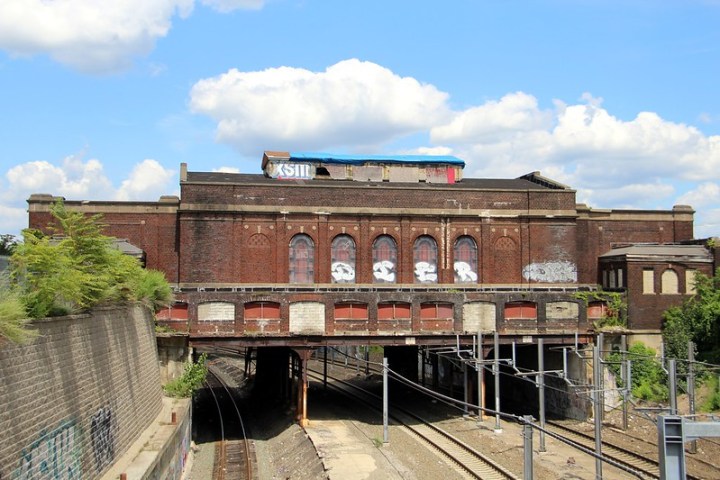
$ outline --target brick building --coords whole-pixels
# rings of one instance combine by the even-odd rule
[[[181,165],[180,198],[165,195],[157,202],[111,202],[65,201],[67,208],[104,215],[108,235],[120,237],[143,250],[147,267],[162,270],[176,289],[177,305],[159,315],[170,323],[188,325],[193,337],[230,336],[245,345],[297,345],[356,342],[395,345],[454,342],[456,334],[497,331],[514,339],[538,334],[562,342],[577,332],[587,335],[600,308],[586,305],[574,295],[579,291],[597,289],[606,274],[598,266],[619,261],[611,251],[619,243],[677,244],[693,239],[693,209],[679,205],[670,210],[597,210],[576,202],[576,191],[534,172],[515,179],[463,179],[464,162],[451,156],[361,156],[264,152],[261,174],[191,172]],[[35,194],[29,198],[30,228],[46,228],[53,196]],[[664,304],[633,310],[630,326],[657,333],[660,326],[657,310]],[[626,282],[639,282],[647,266],[625,267]],[[705,259],[689,268],[708,271]]]

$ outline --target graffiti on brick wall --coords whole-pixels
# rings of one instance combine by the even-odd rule
[[[43,480],[47,479],[62,480],[78,479],[82,477],[80,458],[81,454],[80,438],[74,421],[65,421],[52,431],[42,431],[34,442],[21,453],[20,463],[13,476],[16,480]]]
[[[428,262],[420,261],[415,264],[415,275],[416,279],[420,282],[436,282],[437,280],[436,266]]]
[[[476,282],[478,278],[477,273],[473,271],[471,265],[466,262],[459,261],[454,263],[454,269],[457,282]]]
[[[390,283],[395,281],[395,265],[391,262],[387,260],[376,262],[373,266],[373,274],[375,279],[386,282],[390,282]]]
[[[336,262],[331,264],[331,272],[333,279],[335,283],[344,283],[353,282],[355,279],[355,271],[353,266],[343,262]]]
[[[533,281],[553,283],[571,283],[577,281],[577,268],[574,263],[567,261],[560,261],[556,262],[552,262],[534,263],[527,265],[523,268],[523,276],[526,280]]]
[[[90,434],[95,462],[96,470],[100,471],[106,466],[112,463],[115,457],[115,452],[116,430],[114,427],[114,420],[112,410],[108,405],[100,408],[90,419]]]

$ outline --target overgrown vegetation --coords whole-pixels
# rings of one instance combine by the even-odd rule
[[[720,410],[720,379],[716,376],[710,376],[706,378],[705,387],[707,390],[707,397],[700,407],[702,411],[711,412]]]
[[[635,342],[630,347],[626,358],[631,361],[631,392],[633,397],[645,400],[658,402],[668,400],[669,392],[667,385],[667,376],[656,356],[656,351],[641,342]],[[618,381],[618,387],[624,387],[620,383],[620,372],[622,356],[621,352],[614,352],[607,356],[608,367],[615,375]]]
[[[584,291],[575,293],[574,297],[584,301],[586,307],[593,302],[601,302],[607,307],[603,316],[594,322],[594,326],[596,330],[601,330],[615,328],[625,328],[627,325],[627,307],[622,293],[605,291],[600,289],[596,291]]]
[[[24,343],[37,336],[37,332],[29,328],[28,324],[31,320],[27,315],[19,293],[11,284],[6,274],[0,274],[0,344],[3,338],[14,343]]]
[[[53,229],[57,236],[48,236],[37,230],[27,229],[23,231],[23,242],[13,245],[10,261],[10,273],[13,287],[1,293],[0,299],[16,307],[19,299],[25,317],[38,318],[68,314],[87,310],[95,306],[112,302],[131,301],[142,302],[154,311],[172,301],[172,290],[161,272],[144,269],[136,259],[124,254],[114,247],[113,239],[102,234],[102,227],[100,215],[88,217],[79,212],[68,211],[62,202],[57,202],[50,209],[56,225]],[[11,324],[11,318],[18,313],[17,308],[8,308],[8,314],[0,313],[0,324]],[[0,332],[7,339],[13,338]]]
[[[697,273],[695,279],[696,294],[688,299],[680,306],[668,309],[664,314],[663,337],[666,348],[666,355],[671,358],[684,359],[688,357],[688,341],[693,341],[697,350],[697,359],[711,363],[720,363],[720,269],[711,277]]]
[[[15,246],[19,243],[18,242],[15,236],[10,234],[0,234],[0,255],[11,255]]]
[[[192,396],[195,391],[201,387],[207,375],[208,368],[207,365],[207,355],[202,353],[196,362],[190,361],[186,362],[183,374],[181,376],[165,385],[163,389],[168,396],[178,398],[188,398]]]

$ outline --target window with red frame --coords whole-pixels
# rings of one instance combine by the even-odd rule
[[[299,283],[301,284],[314,282],[314,244],[311,238],[305,234],[300,234],[293,237],[290,243],[289,250],[289,283]]]
[[[245,304],[244,315],[246,319],[280,319],[280,304],[272,302],[250,302]]]
[[[413,250],[414,268],[414,273],[415,283],[437,283],[438,276],[437,273],[437,244],[432,237],[423,235],[417,238],[415,242]]]
[[[532,302],[512,302],[505,304],[504,314],[506,319],[537,319],[537,305]]]
[[[453,305],[445,303],[425,303],[421,305],[421,319],[444,319],[453,318]]]
[[[378,306],[378,320],[411,319],[411,305],[408,303],[380,303]]]
[[[397,246],[395,241],[390,235],[381,235],[374,240],[372,249],[373,261],[373,283],[395,283],[397,274]]]
[[[347,303],[335,304],[335,319],[368,319],[368,308],[366,304]]]

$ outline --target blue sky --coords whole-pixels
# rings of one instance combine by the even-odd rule
[[[451,153],[466,161],[465,177],[516,177],[534,170],[577,189],[577,200],[596,208],[671,208],[676,204],[691,204],[696,210],[696,238],[720,235],[720,0],[605,0],[485,1],[145,0],[99,2],[92,0],[0,0],[0,233],[18,234],[27,224],[26,200],[31,193],[49,193],[75,200],[157,200],[162,194],[178,194],[179,163],[186,162],[191,171],[224,170],[258,174],[263,150],[324,151],[339,153]]]

